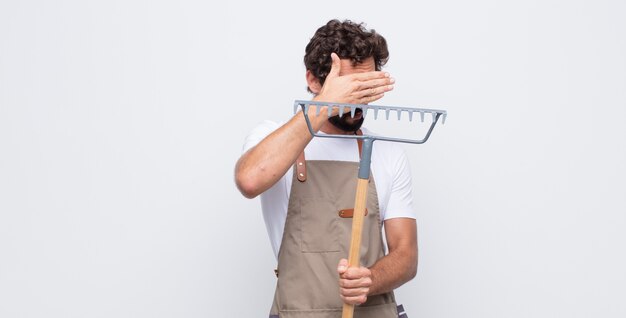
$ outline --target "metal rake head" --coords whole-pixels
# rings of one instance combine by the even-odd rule
[[[441,118],[441,123],[444,124],[448,113],[444,110],[390,106],[356,104],[334,103],[312,101],[296,100],[294,103],[294,114],[300,108],[303,112],[309,130],[312,135],[316,137],[335,138],[369,139],[372,140],[383,140],[387,141],[420,144],[426,142],[439,119]],[[378,112],[383,111],[387,120],[389,119],[390,113],[396,113],[397,119],[400,120],[403,113],[407,113],[411,122],[415,113],[419,113],[421,122],[424,122],[424,118],[426,114],[431,114],[432,118],[432,122],[425,136],[421,139],[411,139],[363,135],[345,135],[319,134],[313,131],[308,114],[312,106],[318,116],[321,110],[322,106],[327,106],[327,113],[328,117],[332,116],[333,110],[337,109],[339,114],[349,113],[353,117],[355,116],[357,109],[361,109],[363,118],[367,116],[368,112],[373,112],[375,120],[378,118]]]

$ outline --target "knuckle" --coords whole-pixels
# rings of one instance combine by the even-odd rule
[[[367,277],[364,281],[364,285],[368,287],[370,287],[372,285],[372,281],[371,278]]]

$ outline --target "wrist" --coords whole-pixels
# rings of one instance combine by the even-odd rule
[[[307,114],[309,120],[314,131],[316,132],[320,130],[328,120],[328,111],[329,107],[325,105],[319,106],[321,105],[310,105]],[[319,112],[318,110],[319,107]]]

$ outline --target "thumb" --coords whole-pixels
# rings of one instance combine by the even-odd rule
[[[341,259],[339,262],[337,270],[339,274],[342,274],[347,270],[348,266],[348,261],[345,259]]]
[[[336,53],[332,52],[331,55],[332,62],[331,69],[327,77],[338,77],[341,69],[341,61],[339,57]]]

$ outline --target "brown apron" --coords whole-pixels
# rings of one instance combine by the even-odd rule
[[[339,294],[337,266],[340,258],[347,258],[350,244],[352,217],[339,211],[353,208],[356,192],[358,163],[341,161],[305,161],[302,154],[295,166],[284,232],[278,258],[277,285],[270,317],[291,318],[341,318],[343,303]],[[384,256],[384,247],[382,237],[382,225],[379,213],[378,199],[374,181],[371,177],[368,192],[367,213],[364,224],[360,258],[361,266],[370,267],[379,259]],[[393,292],[384,294],[369,296],[366,303],[355,307],[354,318],[393,318],[406,317],[401,306],[396,306]]]

